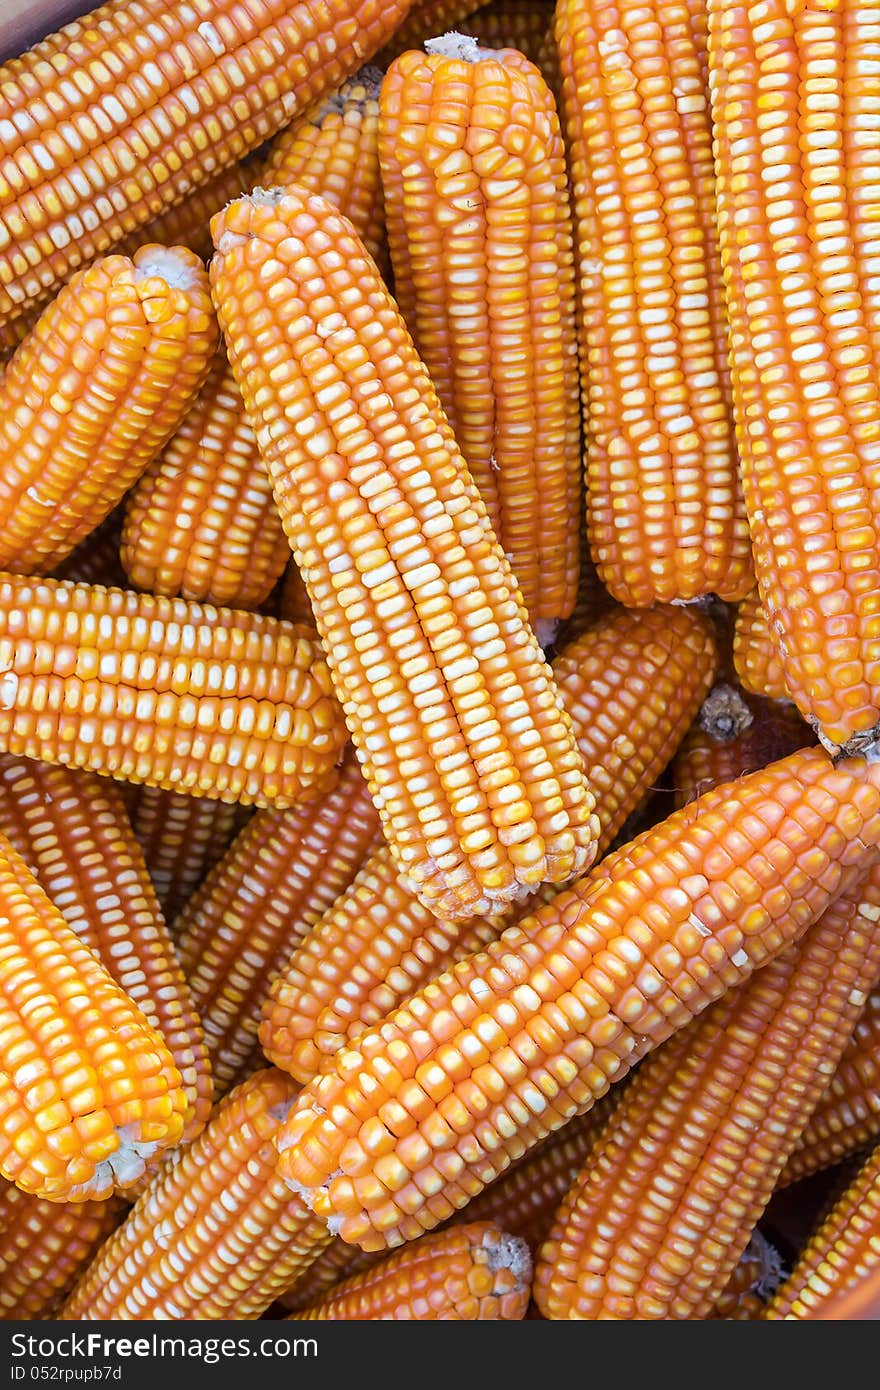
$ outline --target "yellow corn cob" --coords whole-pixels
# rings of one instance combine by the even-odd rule
[[[378,67],[367,65],[351,77],[337,90],[288,126],[270,145],[260,171],[260,183],[275,188],[293,184],[325,197],[347,217],[382,272],[387,270],[384,203],[378,152],[379,109],[378,95],[383,75]]]
[[[127,586],[127,579],[121,563],[119,551],[123,520],[124,502],[117,505],[70,553],[62,562],[53,569],[49,577],[70,582],[96,584],[107,586],[123,587]]]
[[[880,768],[852,759],[833,767],[821,749],[809,749],[707,794],[604,860],[594,871],[478,954],[461,962],[340,1053],[326,1072],[305,1086],[279,1136],[279,1170],[344,1238],[367,1249],[400,1243],[450,1216],[536,1142],[591,1105],[642,1056],[799,936],[838,895],[855,867],[866,866],[880,835]]]
[[[548,31],[552,35],[554,0],[491,0],[456,26],[465,34],[476,38],[482,48],[510,48],[518,50],[539,67],[539,54]]]
[[[760,1317],[769,1296],[779,1284],[784,1273],[780,1254],[756,1228],[752,1234],[722,1294],[713,1307],[709,1317],[714,1320],[756,1320]]]
[[[98,1202],[61,1203],[48,1201],[23,1192],[14,1185],[0,1181],[0,1320],[25,1320],[50,1318],[105,1239],[121,1221],[129,1206],[124,1199],[114,1196]]]
[[[408,49],[420,48],[424,41],[458,26],[460,21],[464,20],[482,8],[489,0],[416,0],[403,20],[397,24],[391,37],[377,53],[376,62],[382,68],[387,67],[395,58]]]
[[[772,638],[758,592],[755,590],[737,605],[734,635],[733,655],[736,672],[745,690],[777,700],[791,700],[777,646]]]
[[[564,1200],[537,1259],[534,1294],[544,1316],[556,1319],[700,1319],[710,1315],[774,1190],[779,1173],[841,1055],[869,990],[880,976],[880,867],[846,891],[800,939],[643,1062],[609,1121],[606,1130]]]
[[[291,555],[268,478],[225,352],[217,353],[210,374],[194,405],[171,440],[127,495],[120,558],[131,584],[146,591],[248,609],[258,607],[270,593]]]
[[[267,617],[121,590],[0,574],[0,750],[229,801],[286,806],[329,788],[345,733],[324,659],[303,630]]]
[[[880,1144],[873,1150],[802,1251],[789,1277],[779,1288],[763,1313],[765,1320],[816,1318],[838,1297],[875,1272],[880,1264]]]
[[[792,705],[746,695],[728,682],[719,682],[708,695],[693,726],[675,756],[671,778],[675,788],[675,806],[680,807],[714,787],[745,773],[754,771],[813,742],[812,732]]]
[[[743,479],[762,603],[791,697],[830,750],[858,751],[871,745],[880,726],[880,547],[875,529],[880,404],[874,265],[880,160],[872,135],[876,118],[872,71],[877,13],[850,0],[823,6],[715,1],[709,5],[712,102],[716,140],[718,215],[730,320],[730,355]]]
[[[295,1095],[296,1084],[275,1070],[263,1069],[229,1094],[214,1111],[208,1125],[190,1147],[178,1151],[166,1162],[124,1222],[103,1246],[57,1314],[59,1320],[253,1319],[260,1315],[274,1298],[317,1255],[329,1238],[323,1227],[275,1174],[274,1136]]]
[[[266,1057],[304,1082],[312,1077],[335,1052],[381,1019],[434,976],[494,938],[523,911],[519,905],[486,920],[436,919],[400,877],[387,845],[373,855],[348,888],[299,945],[275,981],[264,1005],[259,1039]],[[669,607],[646,611],[620,610],[601,621],[556,658],[552,669],[592,785],[598,790],[599,850],[604,850],[669,759],[711,684],[717,657],[709,622],[690,609]]]
[[[517,1320],[523,1318],[528,1304],[532,1264],[527,1244],[491,1222],[475,1222],[424,1237],[388,1256],[370,1270],[347,1279],[328,1293],[319,1303],[303,1308],[294,1315],[298,1320]]]
[[[409,0],[388,0],[380,6],[351,0],[259,0],[244,9],[222,0],[200,0],[195,8],[151,0],[133,6],[125,0],[114,0],[70,23],[0,69],[0,181],[0,325],[16,317],[75,270],[182,199],[259,144],[370,58],[409,10]]]
[[[0,1172],[23,1190],[55,1201],[101,1199],[138,1181],[148,1158],[181,1139],[189,1102],[166,1043],[65,921],[10,842],[0,835],[0,956],[5,964],[0,1013],[4,1072],[0,1095]]]
[[[133,831],[142,851],[151,880],[167,923],[173,928],[179,913],[250,818],[250,808],[141,784],[129,786],[126,804]]]
[[[588,531],[592,553],[602,582],[619,601],[635,606],[713,593],[730,600],[741,598],[753,585],[749,535],[739,482],[730,407],[726,333],[714,200],[712,141],[705,77],[706,14],[687,0],[615,0],[559,0],[556,25],[572,186],[580,304],[581,362],[585,408]]]
[[[397,863],[430,908],[450,917],[490,912],[546,881],[561,882],[585,868],[595,855],[593,803],[567,717],[528,621],[508,564],[395,304],[351,226],[323,199],[289,190],[280,195],[266,193],[233,203],[213,220],[212,282],[230,357],[270,474],[285,527],[309,594],[346,719]]]
[[[179,955],[204,1026],[218,1095],[240,1080],[258,1057],[257,1029],[262,1006],[274,978],[300,940],[351,881],[379,834],[378,818],[355,758],[347,757],[336,788],[299,810],[257,813],[188,904],[174,926]]]
[[[205,1126],[212,1103],[211,1071],[203,1030],[119,791],[108,779],[40,762],[0,755],[0,831],[13,845],[81,942],[89,947],[165,1042],[178,1070],[188,1101],[182,1140],[190,1140]]]
[[[0,389],[0,567],[24,573],[45,572],[53,568],[109,513],[176,429],[204,380],[217,345],[218,332],[203,264],[186,248],[145,246],[133,257],[107,256],[74,277],[44,312],[7,367]]]
[[[167,246],[186,246],[203,260],[207,260],[212,252],[209,223],[212,216],[228,202],[249,190],[257,180],[255,166],[236,162],[224,168],[192,192],[114,246],[114,251],[130,255],[147,242]]]
[[[560,621],[571,613],[576,598],[582,485],[572,236],[563,146],[555,104],[538,70],[515,50],[487,51],[460,34],[428,42],[429,55],[408,51],[391,64],[381,88],[379,149],[396,299],[433,382],[497,536],[508,557],[539,640],[548,647]]]
[[[778,1187],[783,1187],[846,1158],[880,1139],[880,990],[875,989],[870,995],[828,1087],[812,1113],[779,1179]]]

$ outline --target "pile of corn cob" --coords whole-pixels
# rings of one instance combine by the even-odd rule
[[[0,1317],[37,1319],[474,1318],[752,1319],[851,1316],[880,1266],[880,458],[880,139],[875,10],[855,0],[379,0],[109,0],[0,68],[0,857]]]

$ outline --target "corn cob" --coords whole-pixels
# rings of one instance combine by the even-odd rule
[[[827,1302],[823,1302],[817,1311],[808,1316],[821,1320],[847,1321],[858,1320],[876,1320],[880,1309],[880,1272],[875,1268],[868,1273],[857,1277],[856,1281],[843,1293],[837,1295]]]
[[[384,203],[378,152],[379,112],[378,96],[383,74],[377,66],[367,65],[346,81],[338,91],[329,95],[282,131],[270,145],[260,171],[260,184],[277,188],[294,184],[324,197],[346,216],[381,271],[387,272]]]
[[[179,1073],[188,1101],[182,1140],[190,1140],[205,1126],[212,1103],[211,1073],[204,1033],[120,794],[106,778],[0,754],[0,834],[11,842],[67,923],[166,1043]]]
[[[268,478],[225,352],[219,351],[197,401],[169,443],[127,495],[120,556],[128,579],[136,587],[154,593],[250,609],[258,607],[271,591],[291,555]]]
[[[426,43],[430,53],[406,52],[390,66],[381,89],[379,150],[396,299],[430,375],[497,536],[508,557],[539,641],[546,648],[576,601],[582,485],[572,237],[563,146],[555,104],[538,70],[515,50],[487,51],[460,34]]]
[[[401,879],[387,845],[371,856],[348,888],[299,945],[275,981],[264,1005],[259,1037],[264,1053],[273,1063],[306,1082],[335,1052],[379,1021],[434,976],[495,938],[516,918],[518,904],[493,917],[469,921],[437,919]],[[571,719],[591,785],[598,789],[599,848],[601,853],[669,759],[711,683],[717,654],[707,621],[684,607],[648,611],[620,610],[603,620],[558,657],[553,666],[556,683]]]
[[[878,474],[876,436],[880,419],[873,275],[876,233],[878,156],[871,135],[875,121],[873,86],[864,76],[874,62],[876,12],[846,0],[832,7],[790,6],[777,0],[756,9],[742,0],[720,4],[709,4],[712,105],[716,135],[718,216],[730,321],[730,354],[744,487],[761,599],[791,697],[831,751],[870,748],[880,719],[880,671],[876,651],[880,625],[880,550],[874,528]]]
[[[127,809],[134,835],[140,847],[166,922],[172,926],[187,902],[250,819],[250,808],[141,784],[131,785],[127,799]]]
[[[880,1138],[880,990],[874,990],[870,995],[828,1088],[813,1111],[784,1168],[777,1187],[786,1186],[852,1155]]]
[[[117,505],[70,553],[60,564],[53,569],[49,577],[75,583],[99,584],[104,586],[123,587],[127,586],[127,578],[120,559],[120,545],[124,506],[124,502]]]
[[[481,952],[461,962],[340,1053],[327,1071],[304,1088],[278,1138],[280,1172],[344,1238],[369,1250],[399,1243],[447,1218],[544,1136],[585,1110],[639,1059],[799,936],[848,885],[851,874],[866,865],[880,836],[880,769],[854,759],[834,767],[820,749],[809,749],[709,793],[607,858],[595,870]]]
[[[379,836],[378,818],[356,760],[349,754],[336,787],[319,800],[285,812],[266,812],[256,815],[187,906],[175,925],[180,958],[204,1025],[218,1096],[256,1065],[265,1065],[256,1042],[260,1011],[273,979],[296,945],[347,886]]]
[[[24,1193],[14,1185],[1,1182],[0,1187],[0,1320],[50,1318],[100,1246],[120,1222],[128,1208],[127,1201],[117,1196],[102,1201],[69,1203],[52,1202]]]
[[[770,1294],[775,1291],[783,1277],[783,1266],[779,1253],[756,1228],[753,1232],[722,1294],[714,1305],[709,1317],[714,1320],[757,1320],[761,1315]]]
[[[296,1320],[520,1320],[528,1305],[532,1263],[526,1244],[493,1223],[476,1222],[424,1237],[385,1258],[376,1266],[341,1283],[318,1302],[295,1313]]]
[[[186,246],[204,261],[211,257],[212,247],[209,225],[211,217],[229,201],[249,191],[256,179],[256,167],[236,161],[220,170],[207,181],[192,192],[114,246],[114,251],[132,256],[143,244],[154,243],[164,246]]]
[[[285,806],[325,791],[335,778],[334,764],[346,736],[325,662],[303,630],[257,615],[95,586],[0,575],[0,750],[229,801]]]
[[[854,1178],[810,1239],[796,1262],[790,1275],[771,1299],[762,1317],[769,1320],[798,1319],[818,1316],[839,1296],[856,1287],[860,1280],[872,1275],[880,1265],[880,1146],[876,1146]]]
[[[356,235],[325,200],[290,189],[281,195],[265,193],[233,203],[213,220],[212,281],[230,358],[274,486],[283,522],[305,581],[343,710],[396,861],[429,908],[448,917],[491,912],[546,881],[560,882],[583,870],[595,855],[593,803],[570,725],[522,605],[512,574],[393,300]]]
[[[0,1009],[4,1072],[0,1098],[0,1173],[25,1191],[56,1201],[100,1199],[137,1181],[151,1155],[179,1142],[189,1104],[176,1067],[162,1038],[62,917],[10,842],[0,835],[0,955],[8,963]]]
[[[676,755],[672,770],[676,807],[682,806],[713,787],[760,768],[814,741],[812,733],[792,705],[746,695],[734,686],[722,681],[714,687],[705,701],[695,722]]]
[[[191,1146],[177,1151],[163,1166],[124,1222],[103,1246],[57,1314],[58,1320],[254,1319],[270,1304],[276,1291],[284,1288],[316,1256],[329,1238],[324,1228],[275,1174],[273,1138],[296,1093],[296,1085],[277,1071],[264,1068],[230,1093],[214,1111],[208,1125]]]
[[[459,26],[460,22],[470,17],[485,6],[488,0],[416,0],[403,20],[396,27],[390,38],[379,50],[376,56],[376,63],[381,68],[387,68],[395,58],[407,50],[420,48],[424,41]]]
[[[721,999],[643,1064],[608,1122],[607,1129],[561,1205],[552,1230],[537,1257],[534,1296],[546,1318],[700,1319],[710,1315],[772,1194],[781,1169],[837,1063],[869,990],[880,976],[880,867],[844,893],[803,936],[740,988]]]
[[[749,535],[739,482],[731,414],[721,268],[715,216],[712,141],[705,78],[705,14],[686,0],[615,0],[559,0],[556,26],[571,177],[579,283],[582,387],[585,410],[588,535],[601,581],[618,600],[632,607],[715,592],[727,601],[743,597],[753,585]]]
[[[772,639],[758,592],[755,590],[737,605],[733,648],[735,671],[745,690],[755,694],[778,700],[791,700],[776,643]]]
[[[249,8],[231,7],[226,0],[203,0],[197,11],[162,0],[146,0],[134,7],[122,0],[111,1],[63,28],[0,69],[3,197],[0,201],[0,325],[18,316],[81,266],[188,195],[259,144],[370,58],[409,10],[409,0],[388,0],[380,6],[347,0],[256,0]]]
[[[471,14],[457,27],[468,36],[476,38],[482,48],[498,49],[505,48],[516,49],[537,66],[541,49],[548,31],[552,37],[554,6],[554,0],[490,0],[490,2]]]
[[[218,332],[203,264],[186,248],[143,246],[133,258],[109,256],[76,275],[44,312],[9,364],[0,391],[0,567],[30,573],[52,570],[109,513],[177,427],[203,381],[217,345]]]

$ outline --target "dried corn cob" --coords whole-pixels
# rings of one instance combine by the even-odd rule
[[[857,867],[866,866],[880,835],[880,769],[855,759],[834,767],[820,749],[809,749],[709,793],[603,861],[596,870],[478,954],[456,965],[338,1055],[332,1067],[305,1087],[279,1137],[279,1170],[344,1238],[367,1249],[400,1243],[448,1217],[539,1140],[591,1105],[642,1056],[799,936],[840,893]]]
[[[736,672],[745,690],[769,698],[788,701],[790,697],[776,643],[772,639],[758,592],[755,590],[738,604],[735,623],[733,652]]]
[[[257,0],[248,8],[232,7],[224,0],[204,0],[195,16],[190,8],[160,0],[146,0],[134,7],[122,0],[110,0],[0,68],[3,196],[0,200],[0,325],[20,315],[75,270],[182,199],[260,143],[371,57],[411,7],[408,0],[388,0],[380,6],[348,0]]]
[[[347,756],[336,788],[301,809],[257,814],[174,923],[180,958],[205,1029],[218,1096],[261,1062],[256,1033],[261,1009],[272,981],[300,940],[347,886],[379,836],[379,820],[355,758]]]
[[[785,1186],[844,1159],[880,1139],[880,991],[874,990],[870,995],[828,1088],[813,1111],[780,1177],[778,1187]]]
[[[12,1184],[0,1182],[0,1320],[50,1318],[100,1246],[120,1222],[128,1208],[127,1201],[117,1196],[102,1201],[69,1203],[51,1202],[23,1192]]]
[[[329,95],[282,131],[271,144],[260,171],[260,184],[277,188],[294,184],[324,197],[344,214],[383,273],[387,270],[384,203],[378,152],[379,108],[378,96],[383,74],[379,68],[368,64],[345,82],[338,91]]]
[[[379,51],[376,57],[377,64],[384,69],[397,57],[406,50],[420,48],[424,41],[458,26],[459,22],[469,17],[482,8],[489,0],[416,0],[403,20],[396,26],[392,35]]]
[[[125,587],[128,581],[120,559],[120,543],[122,530],[124,502],[117,505],[70,553],[51,573],[50,577],[75,583],[99,584],[106,586]]]
[[[398,865],[431,910],[450,916],[493,911],[545,881],[560,882],[585,868],[595,854],[593,805],[571,727],[526,616],[509,568],[408,333],[373,263],[348,224],[325,200],[291,191],[261,194],[233,203],[211,222],[217,252],[210,263],[217,304],[233,367],[255,428],[298,567],[305,580],[341,704]]]
[[[7,964],[0,1010],[4,1071],[0,1097],[0,1172],[23,1190],[55,1201],[101,1199],[136,1182],[151,1155],[179,1142],[189,1104],[179,1073],[162,1038],[65,921],[12,845],[0,835],[0,955]]]
[[[0,754],[0,834],[11,842],[80,941],[90,949],[165,1042],[179,1072],[188,1100],[182,1140],[191,1140],[205,1126],[212,1103],[211,1071],[203,1030],[118,789],[108,780],[88,773]]]
[[[783,1266],[779,1253],[756,1228],[752,1234],[722,1294],[713,1307],[709,1317],[714,1320],[757,1320],[761,1316],[769,1295],[773,1293],[783,1277]]]
[[[507,48],[516,49],[539,67],[539,54],[548,31],[552,36],[554,0],[491,0],[456,26],[465,34],[477,39],[481,47],[494,49]]]
[[[300,943],[274,983],[264,1006],[259,1038],[266,1057],[305,1082],[349,1040],[376,1023],[437,974],[496,937],[518,914],[518,905],[494,917],[469,921],[438,919],[422,904],[399,874],[387,845],[372,855],[347,890]],[[669,759],[712,682],[717,655],[708,621],[690,609],[670,607],[646,611],[620,610],[601,621],[554,661],[554,677],[573,726],[591,785],[598,790],[599,847],[602,852]]]
[[[0,567],[24,573],[45,572],[57,565],[113,508],[176,429],[203,382],[217,344],[218,331],[203,264],[187,249],[146,245],[131,259],[117,255],[102,259],[75,276],[40,317],[6,369],[0,391]]]
[[[379,150],[396,299],[433,382],[497,536],[508,557],[539,640],[545,648],[576,601],[582,485],[572,235],[563,146],[555,104],[538,70],[515,50],[483,51],[474,40],[453,33],[425,44],[430,53],[406,52],[390,66],[381,88]]]
[[[880,719],[880,551],[874,526],[878,472],[876,435],[880,424],[874,270],[880,160],[873,138],[875,98],[871,79],[876,33],[876,13],[850,0],[819,8],[773,0],[757,9],[743,0],[710,3],[710,64],[716,141],[718,215],[730,320],[730,352],[743,480],[762,603],[791,697],[830,750],[858,751],[872,745]]]
[[[749,535],[739,483],[730,408],[726,332],[714,200],[712,141],[705,78],[705,14],[686,0],[615,0],[559,0],[556,23],[571,174],[579,278],[581,355],[585,409],[588,530],[592,555],[603,583],[618,600],[633,607],[716,592],[723,599],[740,599],[753,585]]]
[[[726,995],[643,1063],[611,1117],[604,1134],[561,1205],[536,1262],[534,1296],[545,1316],[556,1319],[700,1319],[710,1315],[773,1192],[779,1173],[840,1057],[866,997],[880,976],[880,867],[875,867],[835,902],[801,937],[740,988]]]
[[[319,1302],[297,1312],[294,1318],[307,1320],[520,1320],[528,1305],[532,1263],[527,1244],[491,1222],[475,1222],[423,1237],[389,1256],[369,1270],[342,1282]]]
[[[789,1277],[777,1291],[762,1316],[770,1320],[817,1317],[837,1298],[874,1272],[880,1265],[880,1146],[877,1146],[816,1231],[799,1257]]]
[[[262,616],[126,591],[0,574],[0,750],[226,800],[282,807],[323,792],[335,779],[334,763],[346,737],[325,662],[303,630]]]
[[[207,260],[212,252],[209,223],[212,216],[229,201],[248,191],[256,181],[256,168],[240,162],[235,162],[222,169],[179,202],[168,208],[137,231],[114,246],[114,251],[131,255],[144,244],[155,243],[164,246],[186,246],[203,260]]]
[[[166,922],[173,926],[180,912],[250,818],[250,808],[141,784],[131,785],[127,799],[127,809],[135,837],[140,846]]]
[[[127,496],[120,558],[132,585],[150,592],[249,609],[258,607],[271,591],[287,564],[290,552],[266,472],[225,352],[217,353],[208,378],[192,409],[162,453],[156,457]]]
[[[813,742],[812,732],[792,705],[746,695],[734,686],[722,681],[713,688],[674,760],[672,771],[676,807],[682,806],[713,787],[759,768]]]
[[[61,1320],[250,1319],[258,1317],[301,1268],[305,1268],[329,1239],[323,1227],[275,1174],[273,1138],[297,1091],[294,1083],[277,1071],[264,1069],[233,1090],[215,1110],[207,1127],[192,1145],[175,1153],[162,1168],[119,1229],[105,1243],[56,1316]]]

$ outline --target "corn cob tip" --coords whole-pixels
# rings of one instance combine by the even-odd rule
[[[521,1293],[530,1287],[533,1274],[533,1264],[531,1252],[526,1241],[519,1237],[504,1233],[494,1241],[484,1237],[484,1246],[488,1247],[488,1267],[494,1272],[501,1270],[508,1270],[515,1282],[514,1292]]]
[[[327,95],[314,112],[314,119],[319,122],[329,113],[334,112],[344,113],[353,87],[362,86],[368,98],[378,98],[384,75],[384,70],[375,64],[367,63],[349,78],[343,86]]]
[[[699,726],[713,738],[720,742],[732,742],[753,724],[753,715],[744,699],[735,687],[725,682],[721,682],[712,689],[701,707],[698,717]]]
[[[781,1253],[766,1238],[759,1229],[755,1229],[751,1234],[746,1253],[758,1261],[760,1273],[753,1290],[762,1298],[769,1299],[788,1276]]]
[[[156,243],[148,243],[137,250],[131,259],[135,269],[134,280],[139,282],[158,277],[170,287],[186,290],[194,289],[204,282],[205,268],[200,258],[185,246],[167,246]]]
[[[64,1195],[64,1201],[92,1200],[98,1195],[103,1199],[115,1191],[124,1191],[132,1187],[143,1177],[149,1162],[160,1148],[158,1141],[145,1141],[137,1137],[140,1126],[134,1122],[121,1126],[116,1126],[114,1132],[118,1142],[118,1148],[104,1160],[96,1164],[94,1175],[88,1182],[76,1185],[67,1190]]]
[[[486,58],[498,58],[498,53],[494,50],[481,47],[475,37],[452,30],[440,35],[423,41],[423,47],[426,54],[455,59],[468,63],[474,63]]]
[[[537,642],[544,652],[548,651],[554,644],[561,625],[561,619],[557,618],[552,619],[539,617],[534,620],[533,629]]]
[[[868,764],[880,762],[880,724],[876,724],[869,729],[855,734],[841,744],[836,743],[824,733],[817,718],[807,714],[806,721],[814,730],[821,745],[830,755],[834,764],[851,757],[864,758]]]

